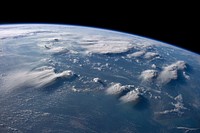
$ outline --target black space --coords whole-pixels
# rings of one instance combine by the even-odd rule
[[[70,5],[67,6],[65,5],[58,8],[59,7],[54,6],[47,9],[45,8],[36,8],[38,7],[31,8],[21,9],[12,10],[12,12],[7,12],[4,9],[2,13],[1,11],[0,24],[27,23],[46,23],[67,24],[87,26],[97,27],[131,33],[134,34],[158,40],[187,49],[196,53],[200,53],[200,49],[198,48],[197,33],[197,29],[199,28],[198,13],[196,10],[192,10],[184,7],[180,9],[176,7],[173,10],[169,7],[162,9],[162,7],[151,10],[155,7],[150,7],[143,11],[144,7],[138,8],[134,10],[134,6],[128,7],[127,6],[128,10],[122,12],[120,9],[108,11],[102,7],[100,8],[92,7],[94,8],[86,8],[89,10],[81,9],[73,8],[67,9]]]

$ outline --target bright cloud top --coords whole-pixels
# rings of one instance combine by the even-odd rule
[[[140,78],[144,81],[150,81],[154,78],[156,78],[158,74],[157,70],[146,70],[141,73]]]
[[[107,87],[106,93],[109,95],[117,95],[128,89],[127,87],[122,85],[123,84],[117,83],[112,83],[112,84],[108,89]]]
[[[124,103],[128,103],[137,104],[138,103],[140,99],[139,92],[135,91],[137,90],[133,90],[129,92],[125,95],[120,98],[120,101]]]

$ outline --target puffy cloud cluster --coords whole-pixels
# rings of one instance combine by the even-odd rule
[[[151,80],[156,79],[157,82],[161,84],[166,84],[173,80],[179,79],[178,78],[178,71],[182,71],[183,76],[185,79],[189,79],[189,74],[188,76],[184,70],[186,69],[186,63],[183,61],[178,61],[170,65],[163,67],[162,71],[160,73],[156,70],[151,69],[149,70],[145,70],[142,72],[141,73],[139,77],[143,81],[153,81]]]
[[[123,103],[128,103],[137,104],[140,100],[140,94],[139,96],[140,92],[137,90],[139,89],[133,88],[135,86],[131,85],[124,85],[124,86],[119,83],[112,83],[112,85],[111,86],[107,88],[106,93],[109,95],[119,95],[123,93],[124,91],[125,93],[119,97],[119,100]],[[131,90],[132,89],[134,90]]]
[[[186,63],[183,61],[178,61],[170,65],[163,68],[163,72],[162,70],[161,73],[160,73],[158,78],[159,82],[164,83],[162,84],[166,84],[168,83],[172,80],[174,80],[178,78],[178,71],[180,70],[184,70],[186,67]]]

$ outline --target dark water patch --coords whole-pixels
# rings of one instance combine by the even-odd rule
[[[61,88],[63,88],[64,85],[71,82],[75,81],[78,77],[75,73],[71,78],[67,79],[62,77],[58,77],[53,83],[47,86],[41,88],[41,89],[43,92],[52,93],[57,90]]]
[[[117,99],[121,99],[119,98],[125,95],[129,92],[130,92],[130,89],[124,89],[126,90],[122,90],[117,96],[116,95]]]
[[[133,106],[133,109],[140,111],[149,109],[150,104],[148,100],[148,99],[141,95],[140,94],[140,98],[138,103],[135,103],[137,104]]]

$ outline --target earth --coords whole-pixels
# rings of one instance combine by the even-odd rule
[[[200,133],[200,128],[200,55],[175,46],[158,41],[134,35],[108,30],[87,27],[67,25],[39,24],[17,24],[15,25],[0,25],[0,132],[5,133],[39,132],[48,133],[56,132],[63,133],[151,133]]]

